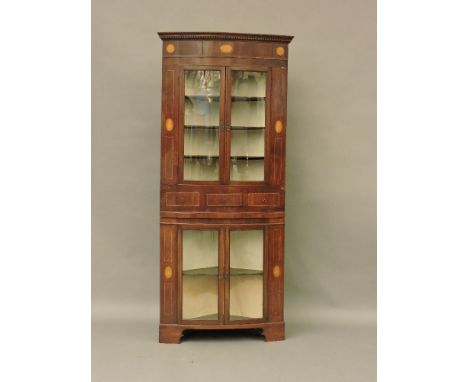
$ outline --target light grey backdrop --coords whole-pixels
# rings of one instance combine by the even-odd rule
[[[217,377],[231,379],[261,380],[258,375],[281,381],[288,377],[304,380],[316,377],[318,381],[371,381],[375,379],[376,241],[376,5],[374,0],[209,1],[92,0],[92,251],[93,381],[117,381],[178,380],[189,371],[193,382]],[[286,196],[286,342],[267,344],[245,336],[214,337],[198,336],[178,346],[157,344],[159,280],[158,275],[159,243],[159,192],[161,44],[156,31],[222,31],[296,35],[289,50],[289,76]],[[243,367],[234,367],[233,359],[240,359]]]

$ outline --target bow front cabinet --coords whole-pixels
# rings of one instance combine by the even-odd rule
[[[284,340],[284,231],[286,116],[288,46],[291,36],[226,33],[158,33],[163,43],[161,131],[160,244],[160,314],[159,341],[165,343],[179,343],[185,330],[228,329],[260,329],[267,341]]]

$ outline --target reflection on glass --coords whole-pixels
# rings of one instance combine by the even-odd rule
[[[196,230],[185,230],[183,231],[182,288],[182,316],[184,320],[218,320],[218,231]]]
[[[244,231],[230,231],[230,238],[230,306],[229,310],[230,320],[261,319],[263,315],[263,230],[246,230]]]
[[[185,72],[185,102],[184,125],[184,180],[203,180],[214,181],[219,179],[219,135],[220,72],[207,70],[190,70]]]
[[[265,125],[265,117],[266,77],[266,72],[242,71],[232,71],[231,108],[231,146],[230,179],[237,181],[260,181],[264,180]]]

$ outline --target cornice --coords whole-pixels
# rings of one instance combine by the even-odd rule
[[[219,40],[242,41],[276,42],[289,44],[294,36],[277,35],[257,34],[238,33],[218,32],[158,32],[159,37],[163,40],[169,40],[173,41],[180,40]]]

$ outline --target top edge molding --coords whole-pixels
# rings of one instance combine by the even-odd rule
[[[294,37],[295,36],[278,35],[256,34],[240,33],[218,32],[157,32],[162,41],[167,40],[225,40],[248,41],[278,42],[289,44]]]

